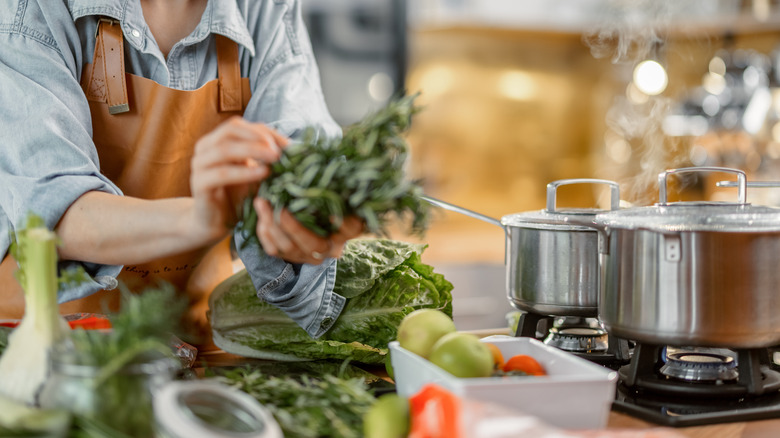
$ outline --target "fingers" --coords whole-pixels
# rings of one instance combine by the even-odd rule
[[[267,200],[258,198],[253,201],[259,217],[257,234],[266,253],[273,256],[282,258],[289,262],[299,263],[318,264],[327,258],[335,258],[341,255],[346,241],[360,235],[363,231],[364,226],[362,221],[356,217],[346,217],[340,230],[328,238],[321,237],[310,230],[296,220],[294,216],[285,210],[281,211],[278,222],[274,216],[273,209]]]
[[[191,190],[195,196],[225,187],[234,186],[233,192],[248,184],[256,183],[266,177],[270,171],[268,164],[277,161],[281,154],[281,149],[290,141],[274,130],[262,124],[248,122],[239,117],[234,117],[220,125],[197,142],[192,162]],[[231,198],[235,197],[236,193],[231,193]],[[240,190],[243,194],[247,190]]]
[[[248,122],[239,117],[234,117],[221,124],[214,130],[202,138],[196,145],[196,152],[193,164],[206,167],[215,163],[230,162],[245,164],[249,160],[265,163],[271,163],[277,161],[281,154],[281,148],[287,145],[289,140],[274,130],[264,125]]]
[[[231,185],[237,185],[249,183],[262,179],[268,175],[269,171],[268,166],[252,167],[229,165],[204,170],[199,174],[198,178],[193,180],[191,184],[191,189],[195,193],[221,188]]]
[[[311,241],[302,245],[300,241],[307,241],[307,237],[301,238],[288,231],[290,227],[282,227],[280,223],[292,220],[297,223],[287,210],[282,212],[283,217],[278,223],[274,215],[273,210],[269,202],[260,198],[256,198],[254,204],[259,217],[257,231],[257,235],[261,242],[264,250],[269,255],[281,258],[289,262],[297,263],[320,264],[325,257],[317,257],[317,252],[311,246]],[[302,228],[295,231],[303,231],[309,234],[308,238],[320,239],[300,224],[297,224]]]

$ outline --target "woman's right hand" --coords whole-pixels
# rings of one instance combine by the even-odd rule
[[[269,172],[269,164],[278,160],[284,147],[289,143],[289,139],[264,124],[247,122],[240,117],[232,117],[196,142],[191,168],[190,184],[192,196],[195,201],[195,226],[211,240],[218,240],[225,236],[237,221],[238,208],[258,182],[265,178]]]

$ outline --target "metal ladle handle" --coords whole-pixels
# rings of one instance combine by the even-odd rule
[[[721,167],[711,167],[704,166],[700,167],[690,167],[686,168],[670,169],[663,172],[659,173],[658,177],[659,191],[659,205],[667,205],[667,176],[673,174],[696,172],[717,172],[732,173],[737,175],[738,191],[738,200],[739,204],[746,204],[747,194],[746,196],[747,186],[746,174],[743,170]]]
[[[547,191],[546,210],[551,213],[556,212],[556,205],[557,191],[558,187],[565,185],[587,183],[610,185],[610,210],[615,210],[619,209],[620,198],[619,187],[618,183],[609,180],[584,178],[578,178],[576,179],[566,179],[554,181],[547,184]]]
[[[426,195],[419,197],[433,205],[455,212],[496,225],[503,228],[501,221],[497,219],[467,209]]]

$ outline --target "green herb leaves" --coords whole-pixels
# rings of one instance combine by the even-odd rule
[[[239,368],[226,372],[224,376],[216,377],[221,381],[248,393],[269,409],[283,430],[285,437],[328,437],[357,438],[362,436],[363,417],[375,400],[363,378],[343,378],[328,374],[317,377],[303,375],[297,378],[268,376],[257,370]]]
[[[256,195],[268,200],[278,215],[283,208],[287,209],[305,226],[319,235],[325,237],[337,231],[346,216],[356,216],[364,220],[368,233],[387,236],[386,225],[392,214],[401,217],[410,213],[412,232],[421,233],[428,224],[428,204],[421,199],[422,189],[418,182],[408,180],[403,169],[408,153],[406,141],[401,136],[409,127],[412,115],[419,110],[414,105],[416,94],[393,101],[384,108],[347,128],[341,140],[318,137],[313,128],[307,129],[302,142],[290,145],[284,151],[280,160],[272,165],[270,175],[262,183]],[[245,201],[240,228],[246,239],[253,239],[257,218],[250,197]]]

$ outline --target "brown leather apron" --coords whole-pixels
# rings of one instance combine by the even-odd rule
[[[251,94],[248,79],[240,76],[237,43],[223,36],[215,34],[218,59],[218,78],[193,91],[177,90],[163,86],[151,80],[125,73],[122,29],[116,21],[102,19],[99,24],[93,62],[85,66],[81,84],[89,102],[93,126],[93,139],[97,147],[102,173],[120,187],[126,196],[153,199],[190,196],[190,166],[196,140],[230,117],[243,114]],[[214,247],[190,252],[140,265],[125,266],[118,279],[135,292],[163,281],[171,283],[188,296],[191,304],[189,318],[198,328],[201,334],[207,335],[206,311],[208,295],[216,285],[232,273],[229,240],[225,239]],[[0,318],[19,317],[23,312],[23,297],[16,281],[10,277],[15,263],[9,255],[0,266],[0,296],[2,311]],[[102,291],[93,295],[60,305],[61,313],[88,312],[103,312],[107,307],[116,310],[120,295],[115,291]]]

